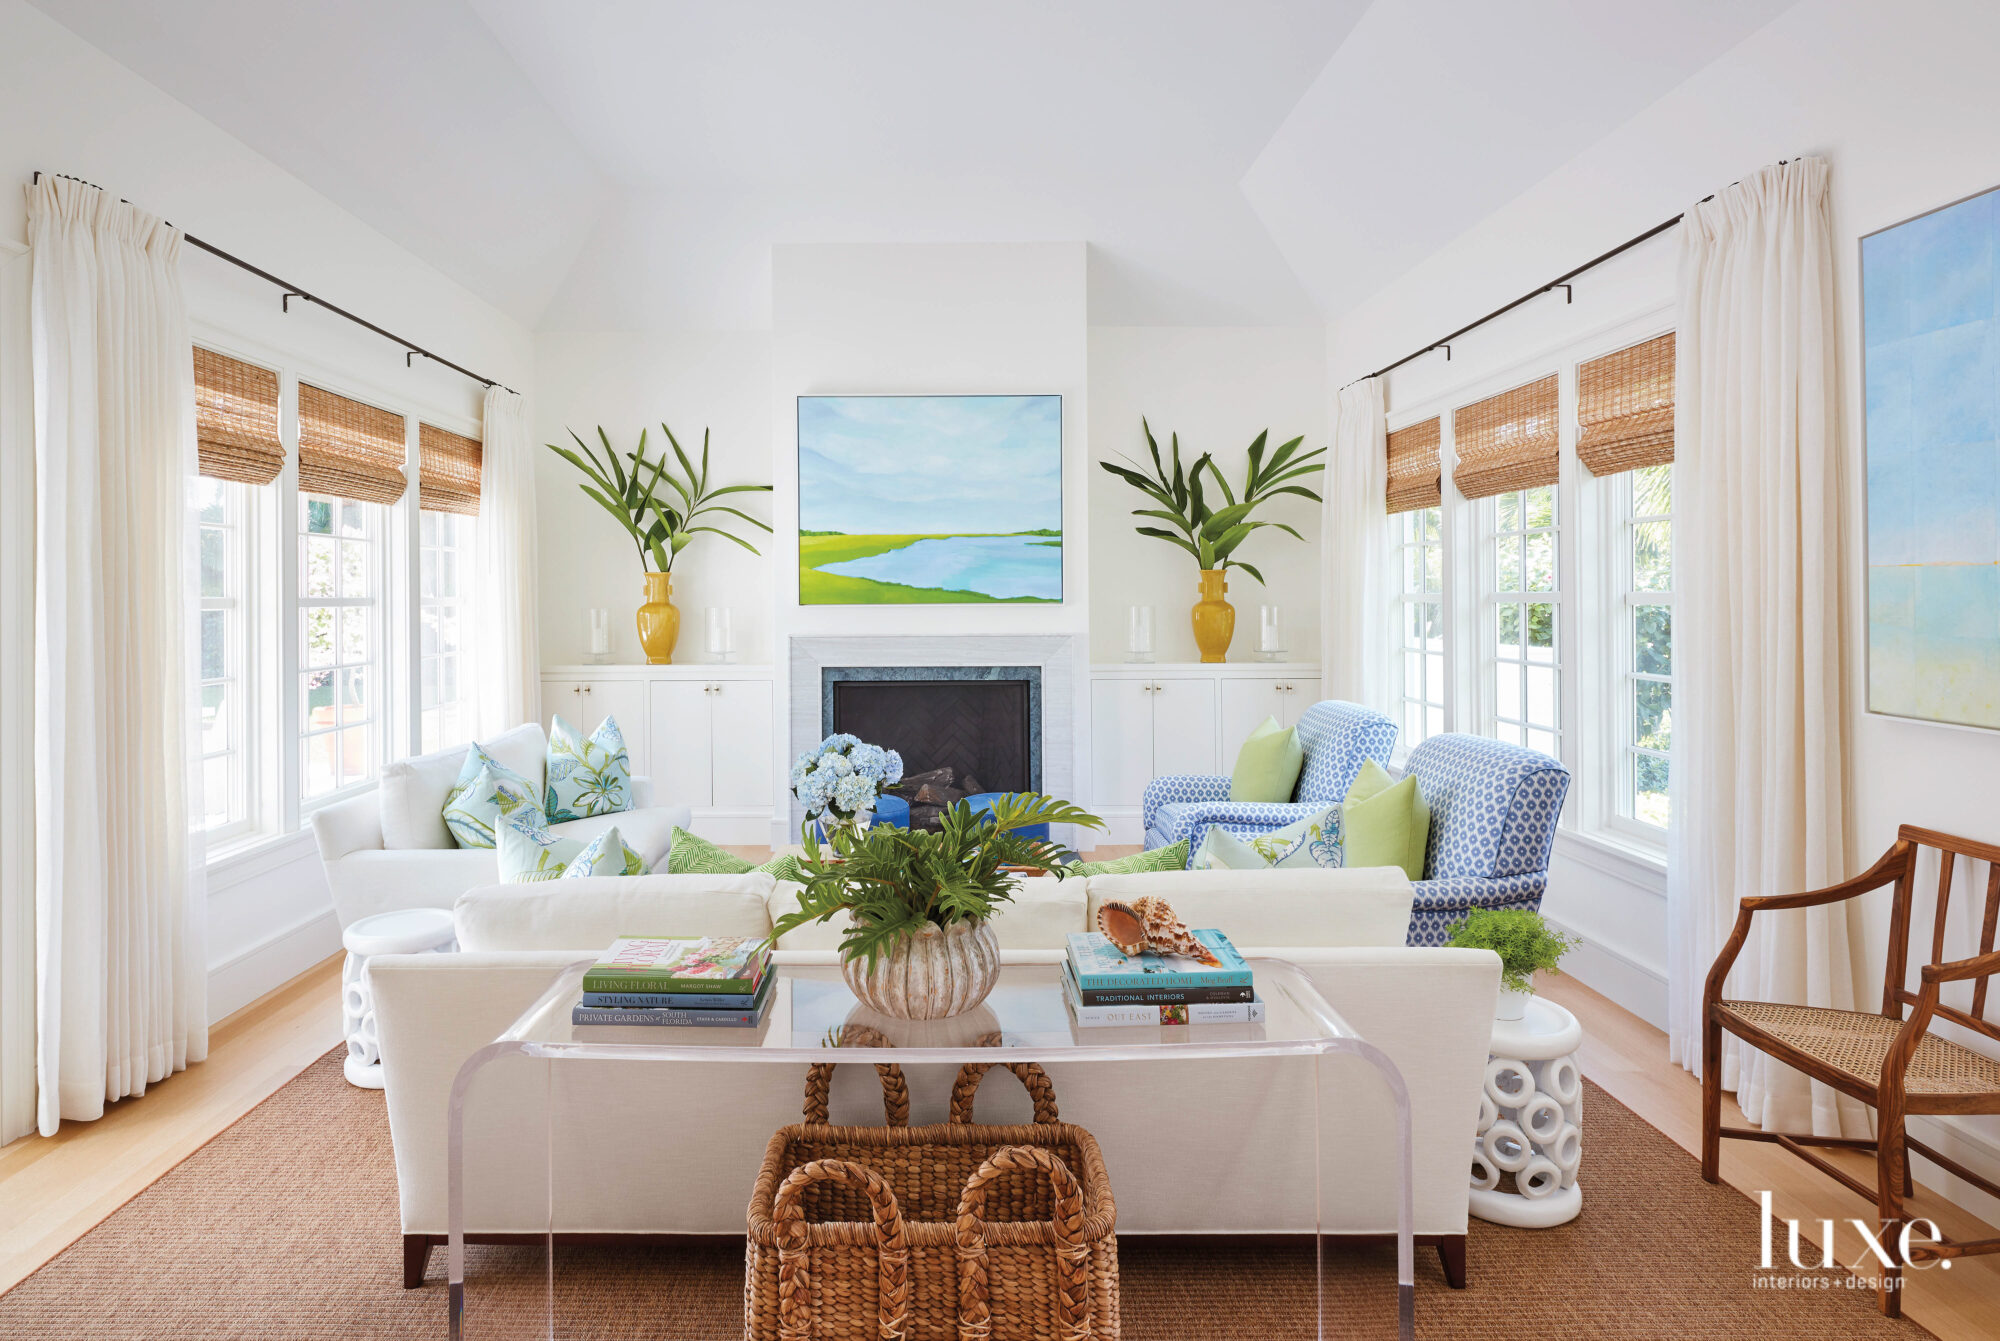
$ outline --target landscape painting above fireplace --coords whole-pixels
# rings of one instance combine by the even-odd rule
[[[801,396],[798,401],[800,605],[849,605],[1012,602],[1059,603],[1063,595],[1061,396],[913,395],[909,396]]]

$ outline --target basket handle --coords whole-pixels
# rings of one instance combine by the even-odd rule
[[[904,1221],[894,1195],[885,1180],[862,1164],[839,1160],[819,1160],[795,1168],[780,1187],[774,1201],[773,1221],[778,1250],[779,1338],[783,1341],[809,1341],[812,1331],[809,1231],[801,1202],[806,1186],[817,1181],[839,1181],[864,1192],[871,1201],[878,1259],[878,1330],[882,1341],[902,1341],[906,1329],[909,1297],[908,1246]]]
[[[894,1063],[877,1063],[875,1067],[882,1086],[886,1126],[905,1127],[909,1126],[910,1102],[907,1085],[899,1066]],[[806,1082],[803,1116],[807,1123],[824,1125],[830,1121],[829,1094],[834,1067],[833,1063],[814,1063],[809,1068]]]
[[[1032,1062],[1002,1063],[1019,1078],[1033,1101],[1035,1123],[1043,1125],[1054,1124],[1059,1121],[1059,1112],[1051,1081],[1039,1065]],[[971,1124],[974,1099],[982,1078],[996,1064],[980,1062],[962,1064],[951,1093],[949,1122],[953,1124]]]
[[[1054,1190],[1052,1223],[1056,1241],[1056,1341],[1090,1341],[1091,1326],[1086,1247],[1083,1242],[1083,1197],[1080,1185],[1059,1155],[1042,1146],[1009,1146],[996,1151],[969,1178],[959,1204],[955,1226],[959,1300],[958,1341],[990,1341],[992,1328],[984,1217],[987,1184],[1004,1172],[1039,1170],[1047,1174]]]

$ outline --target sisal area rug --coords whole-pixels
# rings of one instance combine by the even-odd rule
[[[0,1299],[0,1337],[104,1341],[290,1337],[326,1341],[445,1337],[444,1252],[438,1250],[423,1289],[402,1290],[395,1183],[382,1095],[346,1085],[336,1049]],[[1577,1222],[1553,1230],[1525,1231],[1471,1222],[1468,1290],[1450,1291],[1430,1250],[1418,1250],[1418,1337],[1452,1341],[1545,1337],[1689,1341],[1860,1341],[1928,1336],[1913,1324],[1880,1318],[1867,1291],[1836,1289],[1781,1293],[1753,1287],[1760,1236],[1755,1205],[1735,1190],[1702,1183],[1694,1158],[1593,1086],[1586,1106],[1585,1209]],[[1255,1244],[1159,1243],[1133,1236],[1120,1241],[1123,1334],[1127,1341],[1267,1341],[1308,1335],[1313,1283],[1311,1252]],[[558,1272],[557,1334],[562,1337],[735,1341],[741,1337],[742,1246],[707,1249],[565,1249]],[[471,1248],[474,1309],[468,1341],[546,1335],[542,1261],[536,1250]],[[1393,1336],[1393,1251],[1366,1247],[1330,1255],[1331,1335]]]

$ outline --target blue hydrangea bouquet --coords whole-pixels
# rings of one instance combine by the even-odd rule
[[[809,820],[816,820],[828,835],[839,828],[857,833],[867,828],[881,791],[901,780],[904,765],[899,753],[866,743],[851,734],[841,733],[828,736],[817,747],[798,756],[790,771],[790,788],[806,810]]]

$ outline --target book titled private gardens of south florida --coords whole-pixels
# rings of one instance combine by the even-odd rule
[[[584,977],[581,990],[592,993],[609,992],[694,993],[749,996],[755,993],[769,960],[768,939],[738,936],[690,938],[624,936],[618,939]]]

